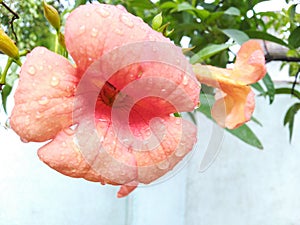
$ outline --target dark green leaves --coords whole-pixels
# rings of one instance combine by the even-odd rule
[[[259,31],[247,30],[249,31],[245,31],[250,38],[256,39],[260,39],[273,42],[284,46],[288,47],[288,44],[281,39],[278,38],[272,35],[265,32]]]
[[[208,45],[208,46],[202,49],[197,53],[193,56],[192,56],[190,60],[191,64],[196,64],[194,63],[200,62],[222,51],[229,48],[229,47],[233,45],[229,44],[211,44],[213,45]]]
[[[300,47],[300,26],[295,29],[293,31],[290,35],[288,39],[289,45],[294,48],[296,48]]]
[[[275,96],[275,89],[274,84],[269,74],[268,73],[264,76],[263,81],[263,82],[267,89],[267,92],[265,93],[269,98],[269,103],[272,104],[274,100]]]
[[[295,116],[300,109],[300,103],[296,103],[290,107],[287,112],[284,118],[284,125],[288,125],[289,129],[289,138],[291,142],[292,139],[294,123]]]

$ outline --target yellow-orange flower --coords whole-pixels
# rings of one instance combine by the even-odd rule
[[[262,78],[266,73],[264,53],[259,43],[253,40],[249,40],[242,45],[237,55],[236,60],[232,69],[227,69],[206,65],[197,64],[193,65],[193,68],[198,80],[204,84],[217,88],[217,91],[215,97],[216,101],[211,110],[212,116],[219,125],[226,128],[233,129],[238,127],[250,120],[255,107],[254,93],[248,85],[256,82]]]

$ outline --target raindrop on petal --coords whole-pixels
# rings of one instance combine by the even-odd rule
[[[184,143],[180,143],[180,147],[179,145],[176,151],[175,150],[175,154],[177,157],[181,157],[185,155],[186,154],[186,150],[184,146]]]
[[[188,79],[187,75],[184,75],[182,83],[183,85],[187,85],[188,83]]]
[[[85,25],[83,25],[79,27],[79,34],[83,34],[84,33],[86,28]]]
[[[28,73],[31,75],[35,75],[36,71],[35,67],[33,66],[29,66]]]
[[[164,170],[168,169],[170,165],[169,161],[165,160],[165,161],[158,163],[157,166],[159,169]]]
[[[120,14],[120,18],[121,22],[130,28],[133,28],[134,26],[134,24],[130,18],[126,15],[122,14],[121,16]]]
[[[93,37],[97,37],[98,33],[98,29],[94,28],[92,28],[91,35]]]
[[[99,8],[95,11],[98,13],[103,17],[105,18],[109,16],[110,14],[110,12],[105,9],[101,7],[102,8]]]
[[[41,105],[45,105],[49,103],[49,100],[47,96],[44,96],[37,102]]]
[[[60,81],[59,80],[57,77],[53,76],[51,79],[51,83],[50,81],[51,86],[55,87],[56,86],[58,85]]]
[[[123,31],[117,28],[117,29],[114,30],[115,33],[119,35],[123,35],[124,34]]]

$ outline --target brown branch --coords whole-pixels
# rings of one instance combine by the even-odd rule
[[[18,39],[14,29],[14,25],[13,24],[14,20],[19,19],[19,15],[15,12],[7,5],[2,1],[1,2],[1,3],[13,16],[9,23],[11,27],[13,35],[14,35],[16,41],[17,43]]]
[[[300,62],[300,58],[296,57],[292,57],[282,56],[278,55],[280,56],[273,56],[269,54],[267,55],[265,55],[266,64],[267,63],[268,63],[272,61],[277,61],[292,62]]]

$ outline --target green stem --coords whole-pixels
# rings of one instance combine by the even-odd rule
[[[60,44],[59,45],[59,41],[58,38],[59,40],[59,35],[57,31],[55,39],[55,53],[58,53]]]
[[[4,85],[6,82],[6,76],[9,69],[13,61],[13,59],[9,57],[6,64],[5,68],[2,74],[1,73],[0,84]]]

